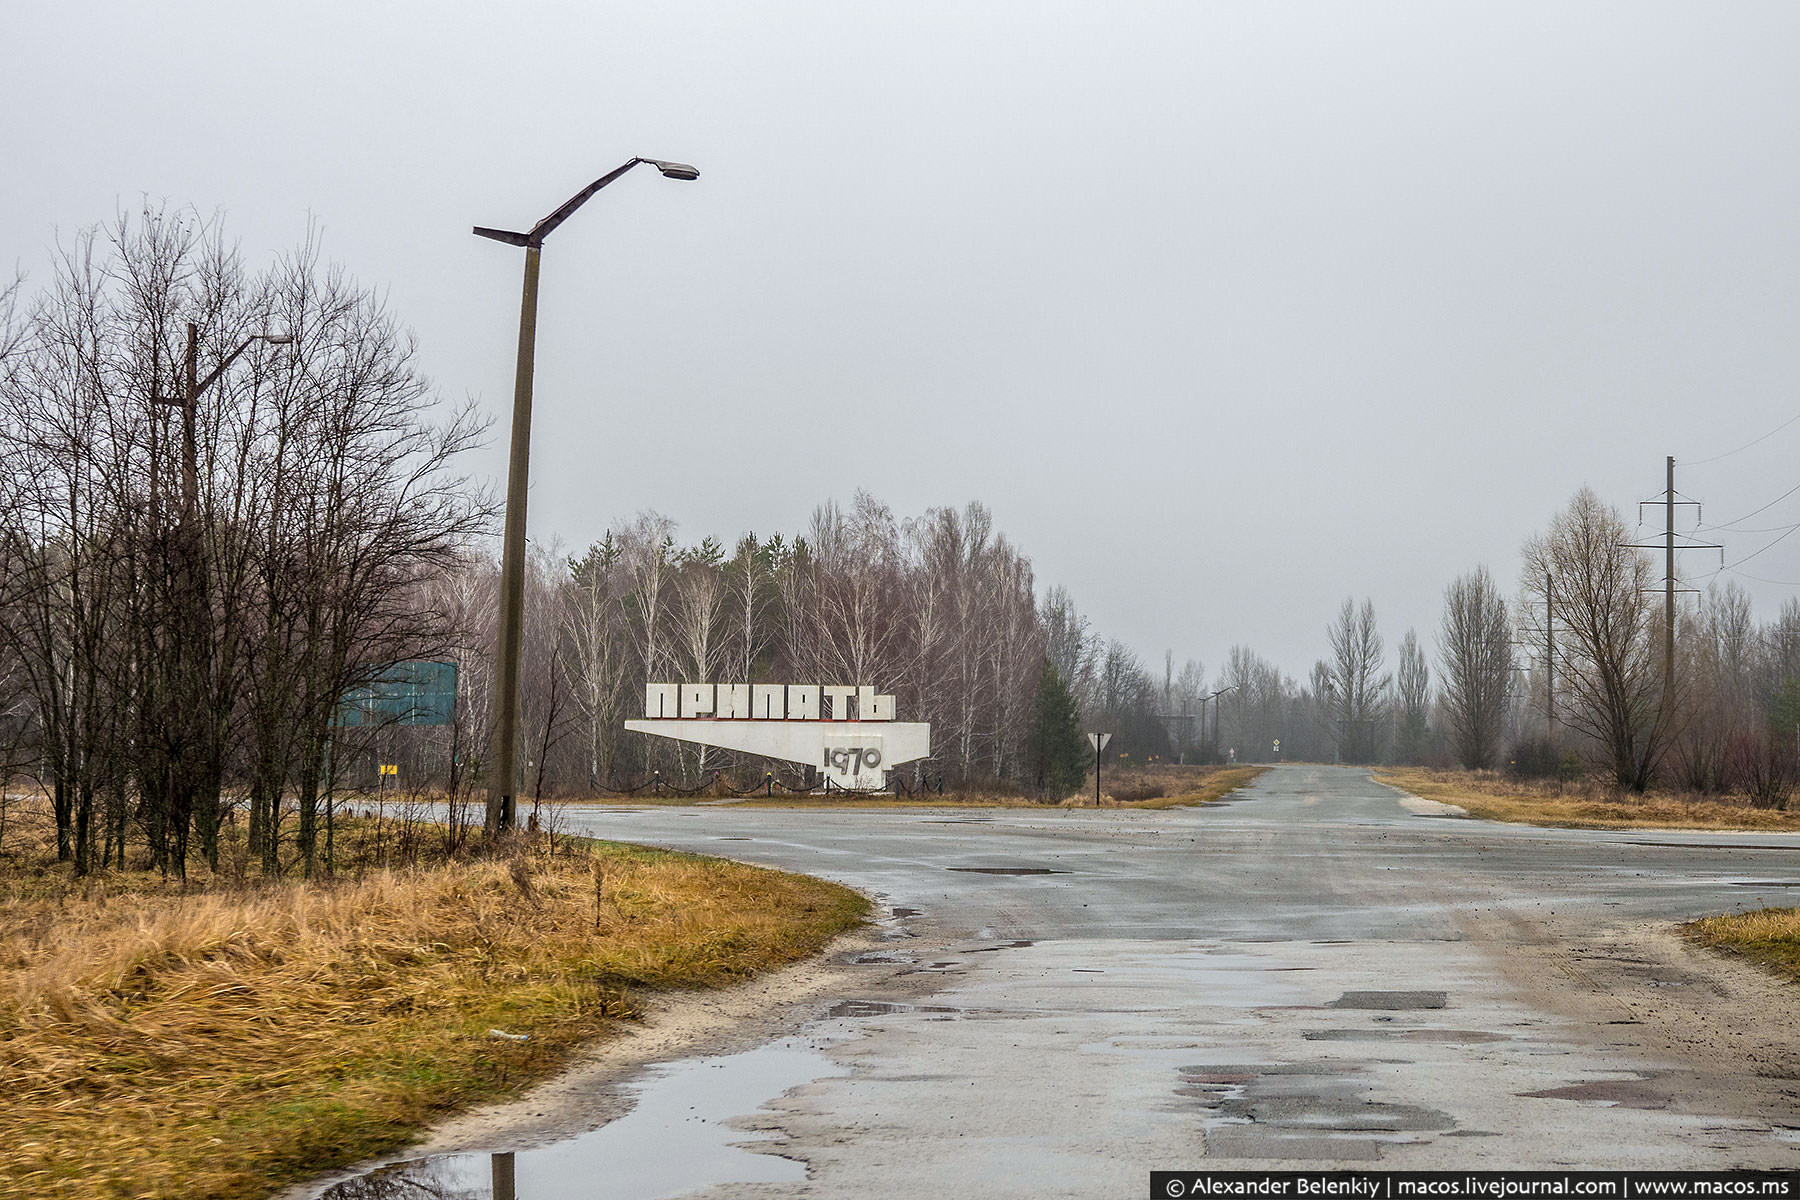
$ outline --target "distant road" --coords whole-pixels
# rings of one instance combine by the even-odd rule
[[[739,1185],[728,1194],[911,1197],[1141,1194],[1150,1168],[1357,1165],[1396,1168],[1800,1166],[1800,1071],[1793,988],[1687,947],[1663,930],[1673,919],[1791,900],[1800,881],[1800,838],[1787,835],[1546,830],[1413,815],[1362,769],[1282,765],[1228,803],[1191,810],[792,811],[728,807],[582,812],[577,831],[720,854],[834,878],[875,894],[895,910],[892,963],[870,964],[869,989],[804,1031],[844,1075],[822,1078],[775,1101],[752,1122],[784,1139],[767,1148],[809,1164],[809,1184]]]

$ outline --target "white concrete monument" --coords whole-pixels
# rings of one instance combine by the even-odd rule
[[[822,685],[649,683],[646,687],[645,716],[624,723],[629,730],[814,766],[835,786],[856,790],[881,790],[885,785],[885,771],[930,755],[930,724],[896,722],[894,696],[877,694],[870,686]]]

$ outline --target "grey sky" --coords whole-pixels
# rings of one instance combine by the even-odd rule
[[[292,245],[315,215],[329,255],[388,292],[447,397],[475,393],[497,414],[509,406],[522,252],[470,236],[471,224],[524,228],[594,177],[637,153],[695,163],[697,185],[635,171],[592,202],[547,244],[539,344],[531,532],[579,547],[641,507],[667,512],[688,538],[799,530],[815,503],[866,487],[903,515],[978,497],[1035,562],[1041,586],[1064,583],[1100,628],[1159,662],[1164,646],[1216,668],[1230,643],[1248,643],[1302,677],[1344,595],[1372,596],[1391,647],[1409,625],[1434,631],[1444,584],[1481,561],[1511,590],[1521,545],[1585,482],[1626,511],[1661,490],[1663,455],[1694,462],[1677,480],[1715,522],[1742,516],[1800,482],[1800,423],[1745,452],[1704,464],[1800,413],[1800,8],[1790,4],[819,3],[10,5],[0,17],[6,126],[0,250],[42,283],[57,239],[150,196],[222,211],[252,263]],[[1760,616],[1800,589],[1800,535],[1742,566]],[[1734,562],[1800,520],[1799,494],[1723,538]],[[477,468],[496,477],[505,464],[500,430]],[[1719,557],[1692,553],[1684,570],[1704,578]]]

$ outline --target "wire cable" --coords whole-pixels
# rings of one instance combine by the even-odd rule
[[[1695,528],[1715,531],[1722,530],[1729,531],[1729,527],[1737,524],[1756,516],[1791,496],[1800,491],[1800,483],[1773,500],[1745,515],[1727,522],[1710,525],[1699,525]]]
[[[1795,532],[1800,530],[1800,523],[1789,528],[1785,533],[1767,543],[1762,547],[1722,569],[1732,570],[1743,563],[1755,558],[1761,554],[1779,544]]]
[[[1699,466],[1719,461],[1751,448],[1800,421],[1800,414],[1797,414],[1775,428],[1735,449],[1705,459],[1684,461],[1683,466]]]

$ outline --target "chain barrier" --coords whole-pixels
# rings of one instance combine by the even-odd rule
[[[903,795],[909,798],[932,793],[943,795],[945,778],[941,773],[934,777],[918,772],[915,782],[908,782],[905,772],[890,772],[892,787],[876,789],[853,789],[834,784],[827,776],[820,783],[790,782],[772,771],[766,772],[763,783],[745,791],[734,787],[724,788],[723,769],[710,772],[710,777],[691,787],[684,787],[666,780],[659,770],[632,786],[621,786],[615,779],[605,793],[614,796],[631,796],[647,791],[659,796],[665,794],[686,798],[711,790],[721,799],[771,798],[778,794],[797,796],[815,795],[856,797],[860,796]]]

